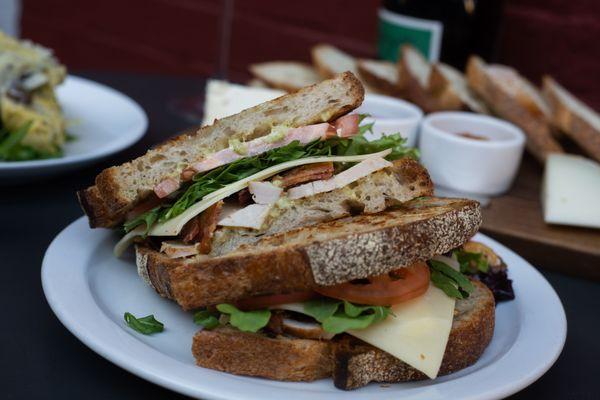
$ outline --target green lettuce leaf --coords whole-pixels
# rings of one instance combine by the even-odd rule
[[[474,289],[472,282],[464,275],[450,266],[442,262],[435,260],[429,260],[428,264],[429,264],[431,271],[431,280],[434,285],[444,291],[448,296],[460,299],[467,298]]]
[[[248,332],[256,332],[267,325],[271,316],[270,310],[264,309],[265,310],[242,311],[230,304],[219,304],[216,308],[222,313],[230,316],[229,323],[241,331]]]
[[[155,318],[152,314],[144,317],[138,318],[128,312],[124,312],[124,319],[129,327],[142,334],[147,335],[164,331],[164,324],[157,320]]]
[[[220,314],[210,312],[205,309],[195,312],[193,318],[194,323],[203,327],[204,329],[209,330],[216,328],[219,324],[218,315]]]
[[[456,250],[452,253],[459,263],[461,272],[467,274],[475,274],[479,272],[486,273],[489,271],[489,264],[486,257],[483,253],[477,253],[469,252],[462,250]]]
[[[328,298],[322,298],[320,299],[312,300],[304,303],[304,312],[314,318],[322,324],[322,328],[327,332],[337,334],[350,330],[357,330],[364,329],[371,325],[383,320],[390,314],[390,307],[380,306],[368,306],[356,305],[346,301],[341,301]]]

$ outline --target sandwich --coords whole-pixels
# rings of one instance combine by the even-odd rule
[[[58,157],[62,154],[62,147],[67,139],[65,119],[55,93],[55,89],[65,78],[66,70],[53,55],[51,50],[27,41],[20,41],[5,34],[0,31],[0,161],[21,161],[34,159]]]
[[[491,340],[494,323],[494,291],[510,298],[510,285],[503,262],[487,247],[470,241],[482,222],[479,204],[470,200],[433,197],[433,185],[425,168],[418,163],[415,150],[406,147],[400,134],[391,134],[370,142],[362,136],[370,128],[354,110],[363,102],[364,88],[352,73],[347,72],[243,111],[163,143],[133,161],[102,171],[93,185],[77,194],[92,227],[117,228],[125,233],[114,249],[118,256],[134,244],[139,276],[162,296],[178,303],[184,311],[194,311],[193,320],[203,328],[193,338],[192,352],[199,366],[230,373],[290,381],[310,381],[331,376],[339,389],[355,389],[371,382],[399,382],[430,378],[457,371],[475,362]]]

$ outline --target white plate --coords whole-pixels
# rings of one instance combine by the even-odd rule
[[[64,145],[64,157],[52,159],[12,162],[0,162],[0,179],[6,181],[21,178],[41,176],[52,174],[80,167],[127,148],[141,138],[146,131],[148,124],[147,116],[141,107],[129,97],[109,87],[90,80],[70,75],[57,89],[57,97],[66,118],[74,123],[68,130],[77,139]]]
[[[534,382],[552,365],[562,350],[566,335],[566,321],[562,304],[552,288],[539,272],[518,255],[495,241],[481,234],[475,238],[490,246],[507,262],[516,293],[516,300],[499,304],[496,310],[496,326],[492,342],[475,365],[451,375],[431,381],[390,385],[386,388],[376,383],[350,393],[337,390],[330,379],[309,383],[291,383],[236,376],[195,366],[191,350],[192,335],[199,329],[192,321],[192,314],[181,311],[176,304],[160,297],[137,276],[132,253],[122,261],[112,256],[112,247],[118,238],[112,231],[88,229],[86,218],[82,217],[63,230],[50,245],[43,260],[42,283],[48,302],[62,323],[85,344],[108,360],[145,379],[186,395],[207,399],[330,399],[350,398],[373,399],[385,398],[420,399],[493,399],[505,397]],[[123,314],[126,310],[137,316],[152,314],[166,325],[165,332],[145,337],[128,328],[123,321]]]

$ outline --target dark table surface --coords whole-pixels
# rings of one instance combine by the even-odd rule
[[[178,111],[181,100],[202,94],[203,81],[198,79],[112,73],[99,73],[89,72],[81,75],[107,84],[127,94],[137,101],[147,112],[150,122],[146,136],[131,148],[97,165],[64,175],[12,187],[0,186],[0,199],[2,230],[0,245],[0,264],[4,272],[0,292],[3,326],[0,330],[1,367],[0,380],[0,397],[4,399],[150,399],[174,399],[183,397],[141,379],[115,366],[86,347],[64,328],[51,311],[44,297],[40,280],[40,267],[45,250],[55,236],[71,222],[82,215],[74,194],[75,190],[88,186],[101,168],[121,162],[143,153],[147,147],[198,122]],[[600,284],[551,272],[542,272],[558,293],[565,307],[569,328],[566,344],[556,364],[538,381],[512,397],[516,399],[600,399],[600,337]]]

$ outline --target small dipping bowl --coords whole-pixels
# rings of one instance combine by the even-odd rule
[[[438,112],[430,114],[424,118],[421,125],[419,146],[421,154],[421,161],[428,170],[434,183],[442,187],[468,193],[488,195],[492,196],[502,194],[509,189],[517,173],[525,146],[525,136],[521,129],[510,123],[493,117],[465,112]]]
[[[403,100],[387,96],[372,94],[367,94],[361,106],[354,111],[363,114],[371,115],[363,121],[366,123],[376,122],[373,127],[373,132],[367,132],[365,136],[367,140],[375,140],[380,138],[385,135],[400,133],[402,137],[407,139],[406,145],[410,147],[415,147],[417,143],[417,137],[419,124],[423,116],[422,110],[413,104]]]

